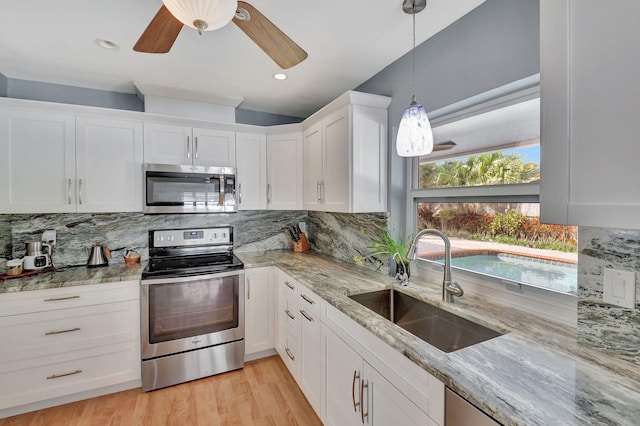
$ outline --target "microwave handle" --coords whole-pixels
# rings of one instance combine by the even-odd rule
[[[186,149],[187,159],[190,159],[191,157],[191,156],[190,137],[188,135],[186,138]]]

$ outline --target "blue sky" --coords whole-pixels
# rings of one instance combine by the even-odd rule
[[[525,163],[533,162],[534,163],[540,164],[540,145],[534,145],[532,146],[523,147],[511,149],[509,149],[502,152],[506,155],[513,153],[518,153],[522,158]],[[455,158],[459,161],[464,161],[468,158],[466,157]],[[442,163],[447,160],[440,160],[436,163]]]

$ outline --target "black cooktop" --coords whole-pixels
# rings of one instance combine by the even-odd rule
[[[211,254],[180,256],[169,256],[158,258],[150,258],[148,264],[142,273],[142,279],[172,277],[213,274],[236,270],[244,268],[244,264],[234,255],[229,253],[215,253]]]

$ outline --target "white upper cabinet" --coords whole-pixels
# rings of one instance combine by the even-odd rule
[[[293,131],[286,134],[267,134],[267,208],[277,210],[302,210],[303,181],[302,173],[302,136],[300,131]]]
[[[236,167],[235,132],[227,130],[191,127],[151,122],[146,122],[144,128],[144,161],[147,163],[183,165],[187,164],[228,167]]]
[[[142,210],[142,195],[141,168],[143,157],[143,127],[141,122],[98,118],[79,116],[76,121],[76,150],[77,212],[134,212]]]
[[[141,211],[142,122],[138,121],[99,118],[69,114],[51,113],[40,108],[9,109],[0,107],[0,167],[5,183],[0,190],[0,212],[6,213],[118,212],[123,211]]]
[[[640,109],[640,86],[637,81],[640,70],[640,57],[636,54],[638,47],[637,17],[640,13],[640,3],[630,0],[621,0],[613,5],[593,0],[541,0],[541,196],[541,221],[549,223],[634,229],[640,229],[640,192],[637,187],[640,176],[637,160],[640,156],[640,143],[638,143],[637,114]]]
[[[304,134],[304,209],[337,212],[379,212],[387,210],[387,128],[388,117],[387,108],[392,98],[381,96],[349,91],[303,122]]]
[[[45,212],[56,213],[76,211],[75,187],[75,116],[67,114],[0,108],[0,171],[3,183],[0,187],[0,209],[2,213],[32,213]]]
[[[266,156],[266,136],[262,134],[236,133],[237,189],[238,210],[264,210],[267,208],[266,189],[267,173]]]

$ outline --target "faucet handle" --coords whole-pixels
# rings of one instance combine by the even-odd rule
[[[455,281],[450,281],[445,284],[445,286],[446,292],[454,296],[460,297],[464,295],[464,291],[460,285]]]

